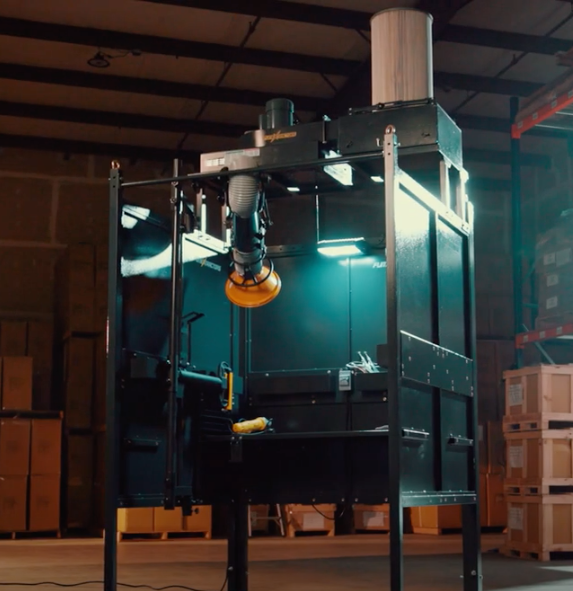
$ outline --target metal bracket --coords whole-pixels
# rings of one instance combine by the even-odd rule
[[[243,460],[243,446],[242,437],[233,437],[230,442],[230,463],[241,463]]]
[[[475,440],[459,436],[450,435],[447,442],[448,446],[463,447],[474,447],[474,441]]]
[[[347,392],[352,390],[352,372],[349,370],[340,370],[338,377],[338,387],[340,392]]]
[[[124,442],[125,447],[130,450],[152,451],[156,451],[159,447],[160,442],[158,440],[150,439],[141,439],[137,438],[133,438],[125,439]]]
[[[472,397],[474,391],[473,360],[420,338],[405,332],[401,332],[401,377],[418,383]]]
[[[419,443],[425,443],[429,438],[430,434],[426,431],[411,429],[402,429],[402,437],[404,441]]]

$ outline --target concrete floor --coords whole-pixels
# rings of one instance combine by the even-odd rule
[[[270,538],[255,539],[251,543],[250,591],[376,591],[388,589],[388,536],[363,536],[330,538],[318,537],[289,540]],[[219,591],[225,577],[225,543],[221,541],[185,540],[170,542],[123,542],[119,549],[119,580],[125,583],[159,586],[179,584],[205,591]],[[23,587],[5,585],[10,582],[33,583],[47,581],[66,583],[102,580],[102,545],[101,540],[0,541],[0,585],[7,591],[22,591]],[[427,537],[423,536],[406,536],[406,591],[458,591],[462,589],[461,573],[460,536]],[[520,591],[571,591],[573,587],[573,563],[540,563],[504,558],[491,551],[499,547],[503,540],[502,536],[484,536],[484,589]],[[97,583],[78,588],[87,591],[98,591],[102,585]],[[41,585],[38,590],[55,591],[55,587]]]

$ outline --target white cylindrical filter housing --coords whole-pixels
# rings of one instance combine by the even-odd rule
[[[403,101],[415,101],[433,98],[432,18],[431,14],[419,10],[406,8],[398,8],[381,11],[371,18],[372,85],[372,104],[385,104]]]

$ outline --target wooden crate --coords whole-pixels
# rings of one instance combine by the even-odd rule
[[[500,474],[504,473],[506,464],[505,441],[501,422],[491,422],[487,422],[487,474]]]
[[[291,538],[296,536],[297,533],[306,532],[323,533],[329,536],[335,536],[335,514],[336,506],[329,504],[324,504],[315,506],[299,505],[287,505],[285,508],[287,519],[287,536]]]
[[[573,495],[525,496],[508,497],[508,520],[507,539],[503,554],[526,558],[534,558],[545,561],[550,560],[553,553],[568,553],[573,552]]]
[[[384,532],[389,531],[390,527],[389,518],[389,504],[375,505],[360,505],[358,504],[353,506],[354,514],[354,529],[356,532],[365,531],[379,531]]]
[[[183,531],[193,533],[202,534],[204,539],[210,539],[212,530],[212,508],[209,504],[202,506],[196,506],[192,508],[192,514],[189,516],[183,516]]]
[[[461,505],[450,505],[446,506],[433,506],[415,507],[411,508],[411,513],[412,531],[416,534],[439,535],[443,533],[447,530],[460,530],[462,526],[461,509]]]
[[[546,430],[506,434],[507,452],[506,485],[573,486],[573,429],[562,429],[560,430]]]
[[[481,521],[482,527],[493,528],[505,528],[507,524],[507,506],[504,493],[504,480],[502,474],[487,474],[485,477],[485,499],[482,491],[481,506]]]
[[[249,517],[251,525],[251,531],[254,532],[265,532],[265,533],[269,531],[269,505],[254,505],[249,507]]]
[[[573,365],[542,365],[504,372],[506,400],[505,405],[505,416],[511,416],[550,413],[563,416],[562,420],[573,420]],[[557,418],[552,420],[561,420]]]
[[[127,509],[118,509],[118,533],[153,533],[154,517],[154,512],[153,508],[131,508]]]

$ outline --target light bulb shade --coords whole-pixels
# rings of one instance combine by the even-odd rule
[[[264,267],[261,273],[256,276],[256,280],[250,279],[245,279],[234,270],[225,284],[225,292],[226,296],[234,305],[244,308],[255,308],[263,306],[274,300],[280,292],[281,288],[281,281],[279,275],[274,271],[269,272],[268,268]]]

